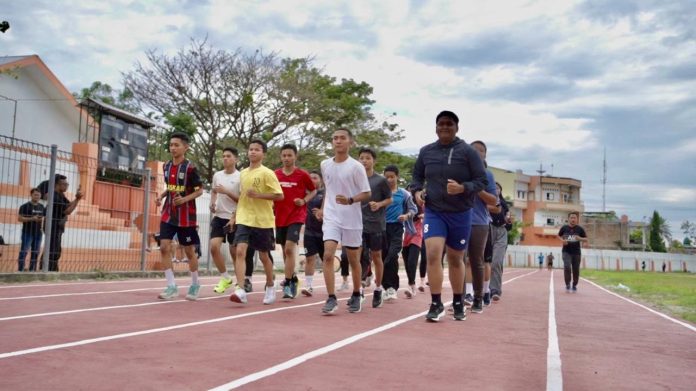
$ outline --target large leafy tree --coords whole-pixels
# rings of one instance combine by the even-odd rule
[[[126,88],[122,90],[115,89],[107,83],[104,83],[100,81],[95,81],[88,87],[82,88],[79,93],[73,92],[73,96],[79,101],[84,99],[91,98],[99,100],[105,103],[133,113],[137,113],[141,110],[134,100],[132,92]]]
[[[188,47],[180,49],[176,55],[170,56],[151,50],[146,53],[147,62],[136,64],[135,69],[124,74],[125,88],[132,92],[135,100],[143,107],[153,111],[155,117],[163,119],[175,128],[177,121],[190,119],[184,129],[194,129],[190,158],[198,165],[204,179],[210,182],[213,174],[220,167],[219,153],[224,146],[232,144],[244,152],[252,139],[264,139],[272,148],[291,141],[301,150],[300,163],[307,168],[318,167],[318,161],[325,157],[330,147],[330,134],[338,126],[346,126],[355,131],[359,142],[369,142],[373,147],[381,148],[401,138],[401,132],[397,125],[385,120],[380,122],[370,110],[374,102],[370,98],[373,88],[366,83],[343,79],[339,82],[334,78],[323,74],[313,63],[311,58],[281,59],[274,53],[267,54],[258,50],[253,53],[245,53],[240,50],[232,52],[215,49],[204,40],[193,39]],[[272,149],[267,160],[269,166],[277,165],[277,150]]]
[[[649,243],[651,250],[655,252],[666,252],[665,241],[670,242],[672,237],[670,228],[665,219],[661,217],[657,211],[654,212],[650,222]]]

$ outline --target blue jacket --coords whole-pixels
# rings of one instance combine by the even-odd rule
[[[477,151],[457,137],[453,142],[447,145],[442,145],[437,141],[421,148],[413,170],[413,180],[411,186],[416,191],[425,188],[426,196],[426,207],[437,212],[463,212],[469,210],[473,205],[474,199],[479,191],[484,189],[488,183],[486,172],[482,161]],[[464,185],[465,192],[460,194],[452,195],[447,194],[447,187],[448,179],[452,179],[457,182]]]

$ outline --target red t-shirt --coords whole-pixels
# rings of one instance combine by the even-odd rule
[[[308,173],[302,169],[296,168],[290,175],[286,175],[281,168],[274,171],[279,181],[284,194],[284,200],[274,202],[276,227],[286,227],[294,223],[305,224],[307,210],[306,205],[298,206],[293,201],[297,198],[304,198],[308,192],[315,190],[315,187]]]
[[[172,196],[176,193],[184,197],[196,191],[201,187],[202,183],[196,167],[186,159],[182,163],[175,165],[170,161],[165,164],[164,169],[164,180],[167,191],[167,196],[164,201],[161,221],[175,226],[184,227],[194,227],[197,225],[196,220],[196,208],[195,199],[178,206],[174,206],[172,202]]]

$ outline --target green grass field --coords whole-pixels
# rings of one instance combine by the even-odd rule
[[[696,323],[696,274],[686,273],[660,273],[627,271],[621,272],[589,270],[585,269],[581,271],[581,276],[617,293],[629,298],[636,299],[641,302],[665,313]],[[617,286],[620,284],[629,287],[630,291]]]

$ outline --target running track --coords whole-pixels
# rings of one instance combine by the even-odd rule
[[[326,294],[321,275],[315,276],[315,297],[279,300],[272,306],[262,306],[261,276],[255,276],[254,291],[245,307],[213,294],[212,287],[218,278],[202,278],[201,298],[197,303],[182,300],[189,280],[178,279],[182,298],[168,303],[155,299],[163,284],[163,280],[135,280],[100,282],[42,283],[0,285],[0,387],[4,390],[56,389],[61,390],[127,389],[176,390],[240,389],[261,390],[355,390],[359,389],[496,390],[693,390],[696,383],[696,328],[626,300],[583,280],[578,294],[564,293],[562,273],[510,268],[506,270],[503,300],[478,314],[468,313],[466,322],[454,322],[449,315],[437,325],[423,321],[430,295],[422,294],[411,300],[401,298],[378,309],[372,309],[369,289],[362,313],[350,315],[345,309],[347,294],[339,295],[340,309],[334,317],[319,315]],[[451,290],[445,289],[442,299],[451,300]]]

